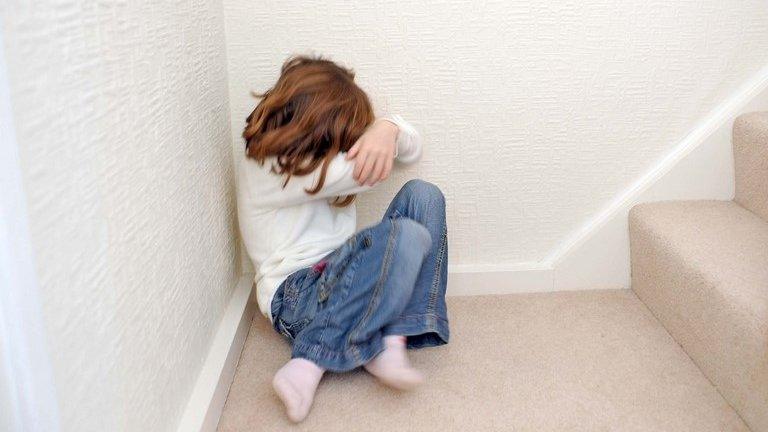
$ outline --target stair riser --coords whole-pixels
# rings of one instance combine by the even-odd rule
[[[735,180],[736,188],[735,201],[739,204],[768,221],[768,112],[746,114],[736,119],[733,132],[733,145],[735,168]]]

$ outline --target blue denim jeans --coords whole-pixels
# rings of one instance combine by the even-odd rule
[[[448,343],[449,333],[445,296],[447,277],[447,237],[444,196],[436,186],[420,180],[412,180],[405,184],[392,201],[382,221],[357,233],[315,265],[292,273],[278,288],[271,305],[274,328],[292,342],[292,358],[305,358],[328,370],[337,372],[348,371],[366,363],[383,350],[383,337],[389,335],[405,335],[409,349],[436,346]]]

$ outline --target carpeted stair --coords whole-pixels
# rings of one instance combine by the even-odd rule
[[[735,121],[733,135],[736,182],[736,195],[734,201],[682,201],[641,204],[632,209],[629,219],[632,267],[632,288],[725,398],[737,411],[754,432],[768,431],[768,112],[745,114]]]

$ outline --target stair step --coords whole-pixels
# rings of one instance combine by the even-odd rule
[[[758,431],[768,431],[768,222],[732,201],[678,201],[641,204],[632,209],[629,220],[632,267],[632,288],[752,429]]]
[[[768,112],[753,112],[741,116],[736,119],[733,130],[733,146],[735,166],[736,192],[735,201],[742,206],[768,221]]]

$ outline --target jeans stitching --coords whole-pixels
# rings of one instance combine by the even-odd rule
[[[289,275],[287,279],[283,283],[283,301],[290,309],[294,309],[296,304],[296,296],[294,288],[294,274]]]
[[[330,298],[330,292],[337,288],[337,285],[340,281],[340,276],[344,275],[345,281],[350,279],[356,270],[357,266],[356,264],[362,255],[361,251],[354,249],[352,249],[338,265],[341,268],[337,268],[332,278],[328,281],[330,286],[328,295]],[[330,322],[331,314],[326,314],[318,339],[318,344],[323,344],[326,331]],[[354,246],[356,236],[352,236],[348,242],[350,247]]]
[[[426,309],[427,313],[434,314],[436,304],[438,295],[439,283],[442,276],[442,269],[447,243],[447,227],[444,221],[442,231],[440,248],[438,252],[435,269],[435,276],[430,291],[428,304]]]
[[[402,315],[398,318],[404,320],[408,320],[419,319],[428,317],[430,318],[434,318],[441,321],[447,321],[446,319],[442,318],[439,314],[433,313],[424,313],[420,314],[414,314]]]
[[[352,340],[359,332],[360,328],[364,326],[370,318],[374,309],[374,305],[378,303],[377,300],[380,296],[382,288],[390,267],[395,240],[399,230],[398,225],[391,220],[392,229],[388,238],[384,258],[382,264],[382,269],[374,289],[365,314],[358,324],[349,334],[347,344],[352,352],[356,360],[360,361],[360,354],[357,348],[352,344]]]
[[[294,341],[296,337],[310,321],[309,319],[301,319],[294,323],[290,323],[290,324],[279,318],[278,319],[278,328],[279,332],[288,338],[289,340]]]

